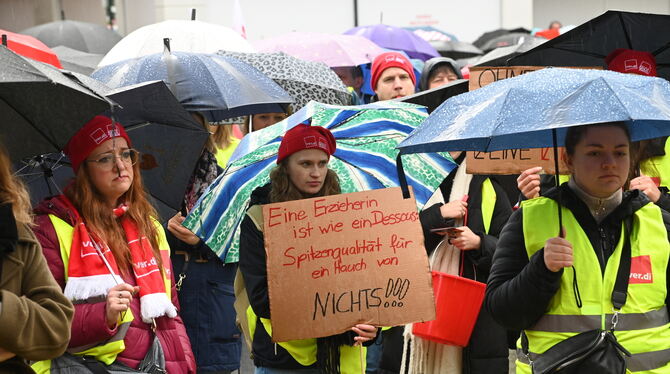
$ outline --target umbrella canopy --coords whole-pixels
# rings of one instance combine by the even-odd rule
[[[458,41],[431,41],[430,44],[439,52],[441,56],[445,57],[449,57],[453,59],[459,59],[468,58],[485,54],[482,50],[471,44],[466,42]]]
[[[94,116],[109,108],[112,102],[70,79],[60,71],[49,65],[19,56],[3,46],[0,46],[0,118],[5,145],[13,159],[17,160],[34,155],[60,151],[81,126]]]
[[[497,48],[516,45],[522,44],[538,38],[542,43],[547,40],[544,38],[539,38],[526,33],[507,33],[494,38],[485,43],[481,48],[482,50],[487,52]]]
[[[189,113],[184,110],[163,82],[152,81],[116,90],[105,89],[108,96],[123,107],[114,111],[115,119],[122,123],[130,138],[134,148],[141,152],[140,168],[145,186],[162,218],[167,219],[180,209],[185,189],[209,134],[205,129],[193,120]],[[48,197],[60,193],[74,176],[69,161],[64,154],[59,152],[34,157],[18,162],[16,174],[24,180],[28,186],[33,203]],[[104,88],[99,83],[96,88]]]
[[[430,42],[433,41],[456,41],[458,40],[456,36],[452,34],[446,32],[432,26],[418,26],[414,27],[404,27],[404,29],[411,31],[419,36],[423,39]]]
[[[62,65],[63,69],[87,75],[90,75],[96,68],[103,56],[100,54],[87,53],[64,46],[57,46],[52,49],[57,55]]]
[[[114,31],[102,25],[85,22],[66,20],[60,20],[28,28],[22,31],[23,34],[30,35],[38,39],[51,48],[61,45],[80,51],[87,53],[100,54],[105,54],[118,42],[123,38]]]
[[[472,44],[481,49],[483,49],[483,46],[490,40],[505,34],[514,33],[524,33],[530,35],[530,30],[523,28],[517,28],[515,29],[499,29],[487,32],[479,36]]]
[[[551,40],[544,44],[510,60],[510,64],[517,65],[558,66],[604,66],[604,59],[609,53],[618,48],[625,48],[649,52],[654,55],[657,63],[657,75],[670,80],[670,15],[664,15],[626,12],[618,11],[607,11],[607,12]]]
[[[219,55],[232,57],[252,65],[281,86],[294,99],[293,110],[296,111],[303,107],[312,100],[335,105],[351,105],[351,95],[337,75],[323,63],[312,62],[299,59],[283,53],[240,53],[221,51]]]
[[[419,59],[424,61],[434,57],[438,57],[439,54],[428,42],[412,32],[403,28],[388,25],[378,24],[374,25],[356,27],[345,31],[343,34],[363,36],[383,48],[404,51],[411,58]]]
[[[250,153],[242,153],[212,185],[189,215],[183,224],[203,239],[225,262],[234,262],[238,260],[239,238],[239,228],[253,190],[269,182],[269,173],[276,165],[277,151],[283,135],[287,129],[310,118],[312,126],[322,126],[330,129],[337,141],[337,149],[328,166],[337,172],[343,193],[389,187],[399,185],[396,169],[397,144],[427,116],[424,109],[414,105],[388,101],[364,106],[353,107],[329,106],[318,103],[312,103],[284,121],[248,135],[250,146],[242,148],[253,149]],[[411,171],[408,175],[409,184],[413,186],[418,205],[425,203],[449,172],[455,165],[448,154],[428,154],[408,157],[403,161],[411,166]]]
[[[623,121],[629,128],[631,140],[635,141],[670,135],[670,83],[665,79],[598,70],[558,68],[549,68],[499,81],[476,90],[448,99],[422,123],[421,127],[400,144],[401,153],[432,152],[451,150],[466,151],[470,150],[487,151],[518,148],[552,147],[552,130],[556,130],[559,145],[563,143],[563,138],[568,127],[587,124]]]
[[[539,38],[528,38],[523,43],[509,46],[496,48],[475,60],[474,63],[478,66],[507,66],[507,61],[516,56],[540,45],[547,41]]]
[[[355,66],[372,62],[376,56],[384,52],[384,50],[371,41],[361,36],[334,34],[310,32],[292,32],[254,43],[258,50],[265,53],[282,52],[304,60],[324,63],[330,67]]]
[[[294,102],[288,93],[261,72],[248,64],[231,57],[181,52],[167,52],[137,58],[102,67],[93,73],[92,77],[113,88],[121,87],[148,81],[159,80],[165,81],[187,111],[199,111],[206,115],[210,121],[218,121],[236,116],[260,113],[285,111],[288,104]]]
[[[414,94],[393,100],[421,105],[427,107],[428,113],[432,113],[436,109],[445,101],[451,97],[467,92],[469,88],[469,81],[466,79],[458,79],[460,80],[452,81],[445,85],[428,90],[422,91]]]
[[[230,28],[205,22],[193,20],[169,20],[142,27],[130,33],[114,46],[104,57],[99,66],[105,66],[125,60],[162,52],[163,48],[162,40],[169,37],[173,51],[200,53],[215,53],[220,50],[240,52],[255,52],[254,47],[236,32]]]
[[[62,68],[62,67],[54,51],[40,41],[33,37],[28,35],[19,34],[0,29],[0,34],[3,39],[2,44],[16,53],[26,57],[52,65],[58,68]]]

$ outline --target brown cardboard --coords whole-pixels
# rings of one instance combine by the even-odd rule
[[[543,173],[550,174],[554,174],[554,165],[553,148],[535,148],[513,149],[490,152],[470,151],[466,153],[466,172],[472,174],[519,174],[523,171],[529,168],[539,166],[543,168]],[[563,147],[558,147],[559,163],[559,170],[560,174],[571,174],[562,159]]]
[[[469,91],[471,91],[497,81],[517,76],[538,70],[546,68],[546,66],[513,66],[503,67],[471,66],[469,72],[470,72],[469,81]],[[593,69],[602,70],[602,67],[595,66],[593,67],[569,67],[573,69]]]
[[[403,200],[400,188],[383,189],[263,205],[264,229],[273,341],[281,341],[328,336],[346,331],[359,322],[379,326],[391,326],[435,319],[435,311],[430,271],[414,196]],[[354,254],[346,254],[353,248]]]

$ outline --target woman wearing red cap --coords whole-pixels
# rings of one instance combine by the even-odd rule
[[[164,231],[155,219],[156,212],[147,199],[142,183],[138,161],[138,152],[131,148],[130,139],[121,125],[106,117],[96,116],[71,138],[64,150],[71,162],[76,177],[63,194],[44,201],[36,209],[36,232],[51,271],[69,299],[74,301],[75,312],[68,351],[71,355],[48,362],[39,362],[35,368],[39,372],[44,372],[67,360],[100,367],[125,365],[135,369],[151,349],[163,349],[165,362],[157,363],[170,373],[194,373],[195,363],[183,323],[177,315],[178,304]]]
[[[361,373],[358,350],[346,349],[345,346],[359,345],[372,340],[376,337],[377,327],[365,324],[359,324],[351,328],[350,332],[322,338],[273,343],[270,334],[270,307],[269,302],[261,205],[341,193],[337,174],[327,167],[330,156],[335,152],[336,146],[335,139],[328,129],[321,127],[301,124],[287,131],[280,145],[277,160],[277,166],[270,174],[271,183],[255,190],[252,194],[249,209],[241,225],[240,250],[240,269],[246,288],[253,320],[249,321],[256,374],[297,372],[306,373]]]

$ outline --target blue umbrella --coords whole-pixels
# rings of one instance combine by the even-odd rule
[[[244,115],[272,112],[285,112],[287,105],[294,101],[280,86],[255,68],[232,57],[194,53],[168,52],[140,57],[105,66],[95,71],[91,76],[112,88],[122,87],[153,80],[162,80],[167,84],[186,110],[203,112],[210,121],[218,121],[228,118]]]
[[[479,89],[450,98],[439,107],[398,146],[402,154],[455,150],[464,151],[470,150],[489,151],[506,149],[552,147],[552,130],[556,130],[559,145],[563,143],[567,127],[587,124],[623,121],[628,125],[632,140],[636,141],[670,135],[670,83],[662,78],[650,77],[599,70],[556,68],[549,68],[499,81]]]

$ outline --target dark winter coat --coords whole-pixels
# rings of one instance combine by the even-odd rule
[[[512,211],[510,202],[504,190],[495,179],[491,179],[496,195],[496,202],[488,234],[485,233],[481,207],[482,203],[481,187],[487,176],[474,175],[470,183],[468,193],[468,219],[467,226],[481,238],[481,245],[479,250],[464,251],[463,277],[486,283],[488,277],[494,252],[496,248],[497,239]],[[463,349],[463,373],[502,373],[508,371],[508,342],[507,331],[495,322],[482,306],[468,346]],[[402,334],[403,327],[396,327],[384,333],[382,360],[380,364],[381,373],[399,373],[403,343]],[[444,237],[429,231],[433,228],[453,226],[455,220],[443,218],[439,210],[442,204],[435,204],[423,210],[420,216],[427,251],[430,255]],[[449,198],[456,170],[453,170],[440,187],[445,200]]]
[[[553,272],[546,267],[544,260],[544,249],[539,250],[529,259],[527,255],[523,233],[523,207],[513,213],[499,240],[487,286],[486,307],[497,322],[509,329],[524,329],[533,325],[546,311],[550,301],[560,287],[560,280],[564,270]],[[571,211],[586,234],[600,262],[601,271],[604,271],[607,260],[614,250],[621,235],[621,223],[650,201],[643,193],[636,190],[625,192],[621,204],[599,224],[594,219],[585,203],[583,203],[565,182],[560,188],[561,193],[560,204]],[[670,213],[661,210],[664,222],[670,238]],[[553,188],[545,196],[558,201],[558,189]],[[667,272],[668,286],[670,290],[670,272]],[[666,299],[666,305],[669,301],[669,295]]]
[[[74,226],[74,214],[57,199],[45,200],[36,207],[36,226],[34,230],[37,237],[42,246],[44,255],[52,274],[63,290],[65,286],[64,267],[60,252],[60,247],[57,235],[48,215],[52,214],[70,224]],[[162,317],[156,319],[157,328],[156,332],[165,353],[166,368],[169,373],[195,373],[195,362],[188,337],[182,319],[178,316],[174,318]],[[76,304],[71,333],[70,347],[78,347],[107,340],[115,334],[117,330],[110,330],[107,326],[105,319],[105,301],[91,304],[87,303]],[[124,339],[126,349],[118,355],[117,360],[133,368],[137,367],[146,354],[153,340],[154,335],[149,324],[143,322],[140,316],[140,301],[137,297],[132,300],[130,305],[132,313],[135,317]],[[173,303],[179,310],[179,303],[172,273],[171,265],[170,270],[172,286],[171,294]],[[136,286],[136,279],[132,276],[122,276],[124,281],[132,286]]]

